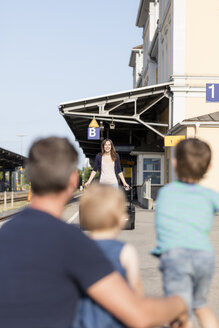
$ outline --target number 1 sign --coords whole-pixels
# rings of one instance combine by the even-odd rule
[[[219,102],[219,84],[206,84],[206,101],[209,102]]]

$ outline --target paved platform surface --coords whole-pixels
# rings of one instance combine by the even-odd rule
[[[122,240],[132,243],[137,249],[139,254],[140,260],[140,268],[145,290],[145,295],[150,296],[162,296],[162,288],[161,277],[160,273],[158,269],[158,265],[159,261],[148,253],[155,245],[154,215],[154,212],[142,209],[140,207],[136,207],[136,229],[133,231],[121,231],[119,238]],[[211,235],[211,239],[215,249],[216,255],[216,270],[211,287],[209,297],[209,305],[216,315],[219,321],[219,216],[216,216],[215,219],[214,224]],[[199,327],[195,319],[194,324],[194,328]]]
[[[154,215],[153,211],[146,210],[136,206],[136,228],[133,230],[124,230],[120,232],[118,239],[131,243],[135,246],[138,252],[140,261],[140,269],[146,295],[150,297],[158,297],[163,295],[162,292],[161,276],[158,267],[159,261],[148,253],[155,245]],[[219,322],[219,216],[216,216],[211,234],[211,238],[216,254],[216,270],[209,294],[209,305],[216,315]],[[79,224],[78,215],[79,215],[78,206],[78,195],[71,204],[68,204],[65,209],[63,215],[63,219],[70,224]],[[198,328],[199,326],[195,320],[194,323],[194,328]]]
[[[149,254],[150,249],[155,246],[154,216],[154,212],[143,209],[137,206],[136,209],[136,230],[126,230],[121,232],[118,237],[119,239],[133,244],[137,248],[140,259],[140,268],[145,290],[145,295],[153,297],[162,296],[162,291],[161,276],[158,267],[158,260]],[[216,253],[217,260],[216,265],[216,270],[210,292],[209,297],[209,305],[216,315],[219,321],[219,216],[216,216],[215,219],[211,237]],[[78,212],[77,203],[72,204],[74,205],[66,207],[64,214],[65,221],[73,217],[74,219],[73,223],[78,224],[78,215],[74,215]],[[199,326],[196,321],[194,321],[194,328],[200,327]]]

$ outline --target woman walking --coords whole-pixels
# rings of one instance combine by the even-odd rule
[[[86,188],[91,183],[94,178],[96,174],[97,170],[99,170],[100,180],[99,182],[103,184],[109,184],[117,188],[118,188],[118,183],[117,176],[119,176],[122,182],[125,189],[129,189],[129,185],[126,182],[121,168],[119,155],[116,151],[112,141],[109,139],[104,139],[101,145],[101,153],[97,153],[95,160],[94,167],[88,180],[85,184]]]

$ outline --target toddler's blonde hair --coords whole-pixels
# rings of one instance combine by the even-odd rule
[[[127,217],[124,192],[111,186],[102,184],[93,183],[86,189],[80,200],[79,208],[80,210],[80,224],[82,228],[88,230],[92,231],[97,230],[105,230],[115,228],[122,228],[125,222],[125,218]]]

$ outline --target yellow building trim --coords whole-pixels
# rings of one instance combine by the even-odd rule
[[[178,135],[174,136],[165,136],[164,139],[164,143],[165,147],[172,147],[176,146],[179,142],[180,141],[185,139],[185,136],[183,135]]]

